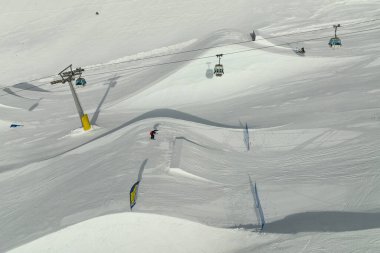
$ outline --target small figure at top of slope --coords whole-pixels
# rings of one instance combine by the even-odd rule
[[[295,52],[298,54],[302,54],[301,55],[305,54],[305,50],[303,46],[302,48],[298,49],[300,48],[296,48]]]
[[[155,135],[156,135],[158,130],[155,129],[151,131],[150,134],[151,139],[155,139]]]
[[[296,53],[296,54],[300,56],[304,56],[306,52],[304,47],[298,48],[300,47],[297,47],[294,49],[291,50]]]

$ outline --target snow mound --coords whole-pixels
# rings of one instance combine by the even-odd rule
[[[118,213],[99,217],[79,223],[43,237],[10,251],[10,253],[33,252],[45,253],[46,252],[90,252],[94,253],[99,252],[143,252],[147,253],[174,252],[226,252],[235,250],[244,247],[259,235],[251,233],[242,238],[243,231],[215,228],[192,222],[180,219],[157,215],[137,213]],[[149,243],[143,242],[149,239]]]

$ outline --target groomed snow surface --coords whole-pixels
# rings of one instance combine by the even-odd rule
[[[250,0],[224,1],[165,1],[67,0],[63,2],[48,0],[19,0],[1,4],[0,51],[2,57],[0,83],[0,252],[219,252],[233,253],[268,252],[380,252],[380,98],[379,73],[380,3],[375,1]],[[49,85],[68,64],[84,68],[87,86],[75,89],[92,125],[91,131],[82,131],[70,89],[66,84]],[[338,33],[344,43],[341,49],[330,49],[327,44],[333,33],[332,24],[341,23]],[[225,72],[222,78],[208,76],[217,61],[215,55],[221,53]],[[135,181],[140,181],[136,205],[130,211],[129,192]],[[260,233],[260,214],[256,207],[255,182],[266,224]],[[293,51],[298,47],[305,47],[307,53],[302,57]],[[155,140],[150,140],[149,131],[159,129]],[[256,41],[250,43],[252,28],[257,33]]]

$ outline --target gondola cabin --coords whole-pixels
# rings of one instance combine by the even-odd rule
[[[224,69],[222,64],[216,64],[214,69],[214,73],[217,77],[221,77],[224,73]]]
[[[221,77],[224,73],[224,69],[222,64],[220,63],[221,59],[221,58],[223,55],[224,54],[219,54],[217,55],[216,55],[219,61],[217,65],[216,63],[214,70],[214,74],[218,77]]]
[[[78,78],[76,81],[76,86],[85,86],[87,82],[86,81],[84,78]]]
[[[337,37],[333,37],[335,38],[331,38],[328,44],[329,46],[334,48],[336,47],[340,47],[342,46],[341,39]]]
[[[332,48],[341,47],[342,45],[341,39],[337,36],[337,31],[340,26],[341,28],[341,25],[339,24],[335,25],[333,25],[333,27],[335,31],[334,37],[330,39],[328,45]]]

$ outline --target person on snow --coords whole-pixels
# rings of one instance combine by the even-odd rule
[[[300,50],[300,53],[304,54],[305,52],[305,50],[303,46]]]
[[[150,133],[150,135],[151,139],[155,139],[155,135],[156,135],[158,130],[152,130]]]

